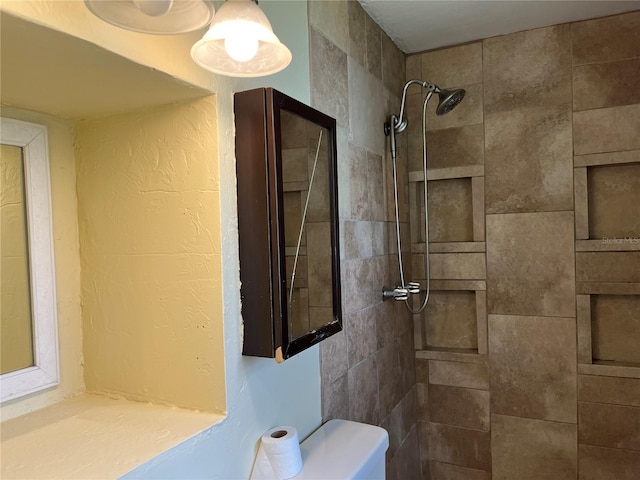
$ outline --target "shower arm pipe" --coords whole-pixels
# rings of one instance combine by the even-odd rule
[[[415,79],[407,82],[404,87],[401,102],[401,106],[400,111],[397,117],[392,115],[392,128],[396,128],[400,126],[404,121],[405,108],[406,104],[406,99],[408,88],[412,85],[416,84],[421,86],[426,89],[430,92],[434,93],[438,93],[438,88],[436,85],[422,80]]]

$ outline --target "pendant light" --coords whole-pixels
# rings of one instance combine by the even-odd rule
[[[84,0],[85,4],[92,13],[101,19],[113,25],[140,33],[155,34],[181,34],[197,30],[208,25],[213,17],[215,8],[208,2],[203,0]]]
[[[275,35],[266,16],[253,0],[227,0],[218,10],[208,31],[191,49],[191,56],[198,65],[214,73],[237,77],[257,77],[277,73],[288,66],[292,58],[291,52]]]

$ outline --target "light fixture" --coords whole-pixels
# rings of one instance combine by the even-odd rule
[[[214,8],[209,2],[202,0],[83,0],[91,12],[101,19],[113,25],[140,33],[157,34],[182,34],[203,28],[209,24],[214,14]]]
[[[191,56],[198,65],[212,72],[224,75],[238,77],[257,77],[277,73],[288,66],[292,58],[291,52],[275,35],[266,16],[253,0],[227,0],[219,9],[215,16],[208,32],[191,48]]]

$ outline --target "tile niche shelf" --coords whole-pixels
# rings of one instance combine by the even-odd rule
[[[487,331],[485,216],[484,199],[484,165],[472,165],[447,168],[429,169],[426,174],[429,185],[430,240],[429,245],[431,292],[431,301],[425,313],[414,316],[416,358],[459,361],[476,363],[482,362],[488,350]],[[409,191],[413,271],[415,277],[424,285],[426,278],[424,263],[425,248],[424,197],[423,190],[424,172],[412,170],[409,174]]]
[[[640,378],[640,310],[640,201],[640,150],[574,156],[575,227],[576,235],[576,288],[578,340],[578,370],[579,374],[635,378]]]

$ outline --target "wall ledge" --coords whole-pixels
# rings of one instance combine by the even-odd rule
[[[1,423],[1,440],[2,462],[0,475],[1,479],[56,479],[117,478],[148,461],[154,457],[218,423],[225,419],[224,415],[187,410],[179,408],[141,403],[95,395],[85,394]]]

